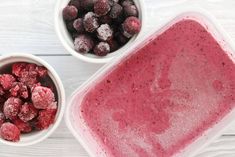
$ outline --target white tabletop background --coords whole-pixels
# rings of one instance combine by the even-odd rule
[[[54,7],[57,0],[0,0],[0,54],[8,54],[14,52],[24,52],[34,54],[49,62],[57,71],[61,77],[65,87],[67,96],[68,96],[79,86],[103,65],[94,65],[82,62],[72,56],[63,48],[56,35],[54,29]],[[32,156],[59,157],[88,157],[86,152],[70,133],[63,121],[54,134],[44,141],[33,146],[18,148],[7,146],[0,143],[0,157],[28,157]],[[188,0],[188,3],[198,5],[212,13],[218,20],[218,21],[230,35],[235,42],[235,0]],[[235,123],[219,138],[201,152],[197,157],[235,157]],[[163,0],[144,0],[147,8],[147,27],[151,30],[158,21],[158,17],[153,13],[157,12],[158,2]],[[181,0],[172,0],[176,2]]]

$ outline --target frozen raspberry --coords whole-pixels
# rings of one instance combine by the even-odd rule
[[[69,4],[70,5],[75,6],[78,10],[78,12],[81,8],[81,5],[80,0],[71,0]]]
[[[4,113],[0,111],[0,128],[1,126],[5,121],[5,117]]]
[[[81,5],[84,9],[88,11],[92,10],[94,6],[95,0],[81,0]]]
[[[99,22],[102,24],[111,24],[112,22],[112,18],[110,16],[106,15],[105,16],[101,16],[99,19]]]
[[[13,83],[17,80],[14,78],[15,77],[9,74],[2,74],[4,75],[0,75],[0,84],[4,90],[8,90],[12,87]]]
[[[119,43],[121,45],[122,45],[126,44],[129,40],[129,39],[125,37],[122,33],[118,32],[115,34],[115,37]]]
[[[55,97],[54,94],[50,88],[45,87],[41,86],[38,86],[34,88],[32,92],[31,99],[33,104],[35,108],[40,109],[46,109],[49,105],[55,101]]]
[[[75,19],[77,17],[78,11],[76,7],[71,5],[70,6],[66,6],[63,10],[63,16],[64,20],[69,21]]]
[[[73,23],[73,26],[75,30],[79,33],[80,33],[84,32],[83,21],[83,19],[81,18],[76,19]]]
[[[23,121],[19,119],[15,119],[14,121],[13,119],[13,122],[15,125],[20,131],[20,132],[24,133],[28,133],[32,131],[32,128],[29,123],[25,122],[23,122]]]
[[[135,5],[128,5],[124,7],[124,12],[126,16],[133,16],[137,17],[138,15],[138,11]]]
[[[27,86],[23,83],[19,82],[15,82],[14,84],[13,82],[12,88],[9,90],[11,94],[11,96],[17,97],[21,97],[25,99],[27,99],[29,96],[29,94]]]
[[[111,28],[108,24],[102,24],[97,30],[97,36],[100,40],[105,41],[106,41],[112,38],[113,34],[113,30]]]
[[[104,42],[100,42],[100,43],[96,45],[94,49],[94,53],[98,56],[106,56],[110,51],[110,47],[108,43]]]
[[[7,122],[3,124],[2,125],[0,129],[0,137],[8,141],[11,141],[16,142],[20,140],[20,130],[13,124],[9,122]]]
[[[14,63],[12,66],[12,72],[14,75],[19,77],[24,69],[25,69],[27,64],[25,63]]]
[[[118,0],[108,0],[110,6],[112,6],[120,1]]]
[[[115,51],[120,47],[117,41],[113,39],[112,39],[108,41],[109,47],[110,45],[110,52],[114,52]]]
[[[110,10],[111,9],[109,4],[108,0],[97,0],[94,5],[94,11],[98,16],[102,16],[107,14]]]
[[[30,103],[26,103],[23,105],[22,106],[18,115],[19,119],[20,119],[25,122],[27,122],[31,120],[37,116],[38,112],[38,110]]]
[[[83,21],[83,25],[86,31],[89,32],[94,32],[99,26],[98,19],[93,12],[87,12],[89,13],[85,14]]]
[[[122,6],[117,3],[115,3],[112,7],[110,12],[109,15],[111,18],[115,18],[119,17],[122,13],[123,9]]]
[[[79,35],[76,39],[75,37],[74,46],[75,50],[80,53],[88,53],[94,46],[94,42],[92,38],[88,35]]]
[[[55,118],[57,110],[53,109],[45,109],[47,110],[43,110],[39,111],[39,116],[37,118],[36,127],[38,130],[42,130],[47,128],[52,124],[54,123]]]
[[[43,77],[47,76],[48,72],[48,71],[45,67],[41,66],[37,66],[36,69],[36,70],[38,74],[38,76],[43,78]]]
[[[22,103],[22,102],[19,98],[11,97],[9,98],[8,98],[6,102],[4,104],[3,111],[6,117],[7,118],[12,120],[16,118],[20,110]]]
[[[126,37],[130,37],[128,35],[132,36],[137,33],[139,33],[139,32],[141,28],[141,23],[139,19],[135,17],[131,16],[132,17],[129,17],[124,21],[123,26],[124,34]]]
[[[130,6],[130,5],[134,5],[134,4],[133,0],[124,0],[121,4],[123,7]]]

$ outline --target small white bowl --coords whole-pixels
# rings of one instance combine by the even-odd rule
[[[35,131],[31,133],[25,134],[21,134],[20,141],[18,142],[12,142],[4,140],[0,138],[0,142],[12,146],[27,146],[35,144],[41,142],[53,133],[60,123],[62,119],[65,108],[65,91],[62,82],[53,67],[51,67],[48,63],[37,57],[33,55],[20,53],[13,53],[15,54],[5,55],[0,57],[0,69],[5,66],[9,65],[16,62],[22,62],[33,63],[46,67],[48,70],[48,74],[49,76],[52,80],[56,88],[58,97],[58,109],[55,120],[54,124],[53,124],[47,129],[40,131]]]
[[[55,29],[58,36],[62,44],[68,52],[79,59],[87,62],[96,63],[105,63],[109,62],[112,58],[124,52],[126,52],[127,47],[128,48],[135,43],[135,41],[139,39],[140,37],[144,35],[145,25],[146,24],[145,19],[145,13],[144,0],[133,0],[135,3],[138,9],[139,13],[139,17],[141,21],[142,25],[141,31],[136,35],[131,38],[128,43],[127,43],[122,47],[114,52],[111,53],[106,56],[102,57],[97,56],[92,54],[83,54],[79,53],[74,50],[74,46],[73,41],[66,27],[65,23],[63,19],[62,12],[63,8],[68,4],[70,0],[58,0],[58,1],[55,8]]]

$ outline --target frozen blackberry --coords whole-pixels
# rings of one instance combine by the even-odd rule
[[[138,15],[138,11],[135,5],[128,5],[124,7],[124,12],[125,16],[130,17],[128,16],[133,16],[137,17]]]
[[[94,42],[92,38],[88,35],[82,34],[83,35],[79,35],[76,39],[75,37],[74,46],[76,51],[80,53],[87,53],[92,50],[92,49],[94,46]]]
[[[115,3],[112,7],[110,11],[109,15],[111,18],[115,18],[119,17],[122,13],[123,9],[122,6],[117,3]]]
[[[108,43],[105,42],[101,42],[97,44],[94,49],[94,53],[98,56],[106,56],[110,51],[110,47]]]
[[[138,33],[139,33],[139,32],[141,28],[141,23],[139,19],[135,17],[131,16],[132,17],[128,17],[124,22],[123,25],[124,35],[128,38],[129,38]]]
[[[73,26],[75,30],[79,33],[80,33],[84,32],[83,19],[81,18],[76,19],[73,23]]]
[[[97,0],[94,5],[94,13],[95,11],[96,15],[101,16],[106,15],[110,10],[111,9],[109,4],[108,0]]]
[[[71,6],[66,6],[63,10],[63,16],[64,20],[69,21],[75,19],[76,19],[78,12],[77,8],[75,6],[69,5]]]
[[[113,31],[108,24],[102,24],[97,30],[97,36],[100,40],[105,41],[106,41],[112,38],[113,34]]]
[[[93,12],[88,12],[84,17],[83,21],[83,25],[86,31],[89,32],[94,32],[99,26],[98,19]]]

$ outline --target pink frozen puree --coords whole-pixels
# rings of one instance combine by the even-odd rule
[[[81,115],[87,125],[90,129],[94,137],[104,149],[109,157],[171,157],[191,143],[219,121],[235,107],[235,65],[211,34],[199,23],[193,20],[186,19],[178,22],[153,40],[151,42],[131,56],[127,58],[117,66],[87,92],[82,102],[81,111]]]

